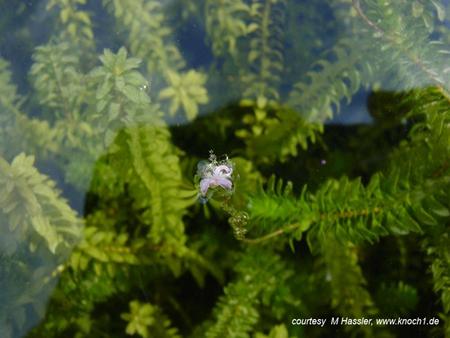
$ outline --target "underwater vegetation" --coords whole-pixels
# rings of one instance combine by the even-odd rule
[[[11,1],[0,1],[0,291],[0,338],[104,337],[193,338],[450,337],[450,1],[442,0],[67,0]],[[425,318],[423,325],[332,325],[331,318]],[[326,325],[295,325],[296,319],[327,319]]]

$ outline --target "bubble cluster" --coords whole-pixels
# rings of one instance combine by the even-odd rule
[[[235,211],[235,213],[228,219],[229,223],[233,229],[234,234],[237,239],[240,240],[244,239],[247,232],[246,226],[248,222],[249,218],[249,216],[246,212],[240,211]]]

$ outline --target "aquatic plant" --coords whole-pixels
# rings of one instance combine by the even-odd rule
[[[210,154],[209,161],[201,161],[197,166],[197,173],[199,180],[198,184],[199,186],[199,197],[202,202],[207,202],[208,198],[207,196],[211,197],[214,188],[219,187],[227,191],[231,191],[233,187],[233,165],[226,156],[223,161],[218,161],[216,156],[211,150]]]
[[[412,337],[417,327],[356,325],[319,327],[291,325],[293,318],[369,317],[374,318],[402,317],[439,318],[439,325],[420,326],[422,337],[450,337],[450,62],[449,1],[373,0],[294,1],[290,0],[102,0],[50,0],[33,3],[8,2],[0,15],[0,26],[6,38],[0,41],[0,226],[0,337],[140,337],[275,338],[302,337]],[[329,124],[350,114],[348,107],[368,95],[368,124],[352,126]]]

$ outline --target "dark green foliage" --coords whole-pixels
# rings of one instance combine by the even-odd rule
[[[348,242],[357,244],[366,241],[372,242],[388,234],[403,235],[413,232],[425,233],[428,238],[434,238],[439,232],[440,241],[438,246],[449,244],[444,224],[448,221],[449,212],[448,195],[450,188],[448,157],[450,144],[448,122],[450,117],[447,98],[437,89],[407,93],[397,104],[401,107],[409,107],[407,117],[421,120],[409,132],[409,141],[404,141],[392,153],[384,174],[380,173],[374,174],[367,185],[363,185],[359,179],[351,181],[345,177],[339,180],[329,180],[313,193],[309,193],[305,188],[298,198],[282,187],[282,182],[278,181],[278,188],[267,188],[263,194],[258,194],[250,199],[250,219],[259,225],[270,225],[263,236],[248,241],[253,242],[261,242],[281,236],[288,240],[301,238],[301,233],[308,230],[308,242],[311,250],[323,253],[325,262],[338,264],[337,252],[345,253],[344,249],[329,248],[331,236],[335,236],[344,246]],[[444,312],[448,314],[446,293],[448,289],[447,282],[448,258],[436,258],[431,268],[435,279],[435,289],[441,291]],[[348,266],[355,258],[345,257],[339,265],[339,271],[345,271],[345,278],[354,278],[353,282],[345,279],[343,283],[345,289],[353,283],[364,283],[358,267],[354,270]],[[347,313],[369,313],[369,310],[362,311],[359,307],[371,303],[366,291],[361,290],[361,299],[352,302],[350,297],[343,296],[343,301],[350,301],[351,307],[342,312]],[[286,224],[274,231],[273,224]],[[414,156],[428,159],[419,163]],[[328,249],[332,254],[327,261]],[[339,290],[339,286],[333,286],[333,290]],[[342,296],[342,292],[336,291],[338,296]],[[429,246],[430,253],[435,251]],[[439,249],[440,254],[446,249]],[[352,287],[353,295],[357,295]]]
[[[284,290],[286,281],[292,274],[274,253],[252,248],[243,254],[242,259],[235,268],[237,275],[236,281],[227,285],[224,290],[224,295],[219,301],[214,314],[215,323],[207,330],[205,336],[209,338],[220,337],[230,337],[243,338],[250,337],[249,332],[252,331],[259,318],[257,307],[264,305],[268,305],[273,302],[273,297],[286,297],[283,301],[288,302],[290,294]]]
[[[281,0],[101,0],[49,0],[32,14],[22,5],[4,4],[18,24],[1,12],[0,27],[4,36],[24,46],[27,77],[20,78],[24,67],[6,52],[0,63],[0,273],[0,338],[105,337],[279,338],[326,337],[450,337],[450,103],[448,1],[368,0],[299,1]],[[293,318],[329,318],[337,316],[355,318],[421,317],[440,318],[440,325],[415,327],[367,326],[292,326]],[[364,108],[358,103],[369,93],[367,125],[344,126],[326,124],[340,113],[344,122],[352,112],[363,116]],[[196,170],[212,148],[213,174]],[[32,32],[43,21],[52,29],[51,34]],[[210,189],[204,197],[199,187],[203,182]],[[0,40],[2,55],[11,42]]]
[[[291,156],[295,156],[299,153],[297,149],[300,144],[302,149],[306,150],[308,146],[308,142],[315,143],[317,137],[316,133],[321,132],[324,127],[320,124],[307,122],[294,111],[290,108],[276,106],[266,110],[255,109],[255,117],[249,114],[244,117],[244,123],[252,127],[252,133],[244,129],[237,131],[237,135],[243,138],[246,142],[248,156],[256,162],[272,162],[278,159],[283,162]],[[258,125],[258,120],[262,121]]]
[[[126,329],[126,334],[132,335],[136,333],[144,338],[152,336],[153,337],[164,337],[173,338],[180,337],[177,333],[177,329],[170,328],[170,321],[165,318],[160,312],[159,310],[150,304],[141,304],[137,301],[132,301],[130,304],[130,313],[125,313],[121,315],[122,319],[128,321],[129,323]],[[158,322],[163,324],[159,327]]]
[[[343,316],[348,316],[352,318],[375,317],[378,315],[378,311],[374,303],[370,294],[366,288],[367,283],[363,275],[358,262],[358,256],[357,247],[347,244],[341,245],[331,236],[321,241],[321,251],[325,276],[331,290],[331,306],[335,309],[337,313]],[[352,330],[367,336],[371,336],[376,329],[362,326]],[[345,328],[347,331],[352,329]]]
[[[416,307],[418,302],[418,297],[417,290],[413,287],[400,281],[398,284],[382,284],[379,289],[376,296],[377,302],[384,312],[388,313],[392,316],[406,315]]]

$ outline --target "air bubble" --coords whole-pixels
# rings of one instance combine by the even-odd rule
[[[241,211],[237,211],[233,213],[233,214],[229,219],[229,223],[233,229],[235,237],[240,240],[244,239],[247,232],[247,229],[245,228],[247,224],[249,219],[249,215],[245,212]]]
[[[243,228],[234,228],[233,230],[235,238],[239,240],[241,240],[245,239],[245,236],[247,232],[247,230]]]

